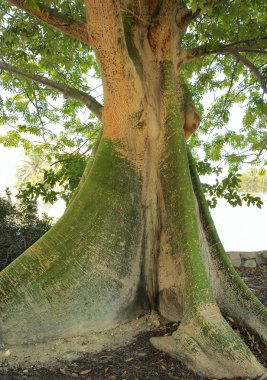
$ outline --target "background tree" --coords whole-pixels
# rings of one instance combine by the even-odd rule
[[[250,168],[247,172],[242,174],[241,179],[240,187],[240,191],[248,192],[253,193],[267,193],[267,178],[266,171],[253,167],[255,168]]]
[[[35,183],[42,178],[42,171],[44,168],[45,163],[42,157],[36,153],[30,152],[32,153],[29,153],[28,157],[22,160],[17,170],[16,176],[19,183],[24,183],[25,181],[29,181],[33,183],[34,184]]]
[[[7,188],[6,193],[6,197],[0,197],[0,270],[2,270],[36,241],[46,232],[48,231],[52,224],[52,219],[45,214],[40,218],[37,213],[37,205],[33,202],[24,202],[20,201],[13,205],[10,192]]]
[[[215,378],[241,376],[254,377],[263,373],[264,369],[222,316],[230,316],[235,322],[267,341],[267,311],[237,275],[222,247],[209,213],[193,159],[184,141],[197,130],[202,115],[202,132],[208,134],[204,140],[197,132],[190,140],[191,147],[203,147],[209,160],[224,160],[236,168],[247,154],[255,154],[258,161],[264,158],[266,107],[264,96],[266,89],[266,14],[263,2],[229,1],[179,1],[175,0],[151,1],[111,0],[61,1],[8,0],[2,4],[2,56],[3,86],[8,93],[16,89],[16,93],[3,100],[2,122],[10,125],[11,130],[2,140],[7,146],[9,138],[29,148],[29,141],[21,136],[22,131],[34,133],[41,141],[38,148],[45,152],[53,144],[55,154],[61,154],[69,143],[69,149],[78,149],[92,132],[90,118],[85,123],[80,114],[79,105],[84,104],[104,125],[103,134],[63,217],[48,233],[0,274],[1,314],[1,338],[4,343],[13,344],[41,340],[102,329],[130,320],[140,314],[154,309],[170,320],[181,320],[179,327],[171,337],[153,338],[152,343],[157,347],[184,361],[198,373]],[[229,117],[229,109],[233,102],[249,103],[241,132],[233,130],[221,133]],[[88,81],[93,66],[103,80],[104,104],[93,97]],[[219,88],[219,96],[206,116],[200,102],[205,89]],[[56,106],[58,93],[68,98],[59,110]],[[63,123],[56,134],[50,126]]]

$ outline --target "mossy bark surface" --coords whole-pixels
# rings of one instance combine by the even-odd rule
[[[165,116],[165,141],[162,155],[161,172],[162,184],[170,236],[174,253],[180,255],[183,292],[181,324],[176,332],[170,337],[152,338],[151,342],[155,347],[167,352],[172,356],[185,361],[190,368],[205,376],[215,377],[254,376],[263,373],[263,368],[240,338],[234,332],[223,317],[217,304],[207,273],[204,260],[205,256],[202,252],[204,246],[201,242],[201,235],[199,230],[198,213],[191,178],[181,118],[181,114],[177,105],[177,93],[174,76],[174,70],[172,62],[165,62],[162,66],[163,94],[164,103],[166,107]]]
[[[255,295],[246,285],[234,268],[229,258],[224,249],[217,232],[208,207],[201,185],[193,158],[190,152],[188,152],[190,171],[195,193],[198,203],[201,222],[206,236],[209,248],[208,252],[210,257],[210,261],[213,265],[213,269],[211,279],[211,284],[214,284],[213,289],[215,295],[218,303],[224,314],[234,319],[236,325],[242,328],[247,327],[253,334],[257,335],[267,343],[267,310]]]
[[[140,312],[137,293],[139,280],[141,243],[141,199],[140,177],[131,164],[116,151],[116,145],[107,139],[103,139],[98,150],[93,166],[88,177],[84,182],[74,202],[70,205],[62,218],[52,229],[1,273],[0,282],[1,308],[1,333],[3,341],[20,343],[82,332],[85,328],[102,330],[104,326],[112,326],[115,322],[127,320]],[[126,303],[129,313],[124,308]]]

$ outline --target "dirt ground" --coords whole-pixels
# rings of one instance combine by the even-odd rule
[[[36,380],[66,380],[75,378],[82,380],[163,380],[171,379],[196,380],[205,379],[190,371],[181,363],[158,351],[150,344],[149,337],[156,336],[169,335],[177,328],[177,324],[161,324],[155,317],[150,319],[141,318],[132,325],[132,330],[139,331],[138,335],[133,340],[131,334],[121,327],[119,332],[109,335],[107,348],[113,340],[116,345],[116,340],[123,335],[127,344],[121,347],[101,349],[101,345],[97,346],[99,352],[91,353],[86,352],[88,345],[97,343],[93,341],[77,342],[69,341],[65,342],[68,348],[55,362],[49,354],[56,347],[43,346],[44,360],[38,363],[34,361],[34,351],[25,350],[19,358],[23,357],[23,361],[11,360],[12,354],[9,355],[8,349],[4,350],[7,358],[0,363],[0,380],[19,380],[23,379]],[[240,268],[239,272],[252,290],[267,307],[267,265],[254,268]],[[245,330],[239,332],[261,363],[267,367],[267,347]],[[78,352],[77,346],[85,348]],[[99,341],[99,336],[94,338]]]

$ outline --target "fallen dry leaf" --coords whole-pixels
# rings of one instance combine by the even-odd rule
[[[128,358],[123,361],[128,362],[129,362],[135,359],[133,358]]]
[[[142,357],[146,356],[146,353],[142,352],[141,352],[137,354],[139,355],[138,356]]]
[[[78,373],[81,375],[85,375],[91,372],[93,370],[91,369],[88,369],[84,370]]]
[[[6,349],[8,350],[4,351],[3,356],[5,357],[9,357],[11,354],[11,350],[10,349]]]

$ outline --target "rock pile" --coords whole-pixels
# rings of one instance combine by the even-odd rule
[[[257,251],[255,252],[227,252],[234,267],[244,267],[253,268],[259,265],[266,264],[267,264],[267,251]]]

